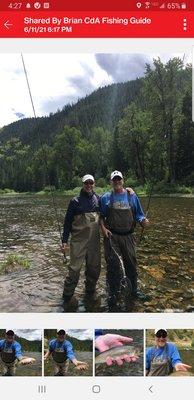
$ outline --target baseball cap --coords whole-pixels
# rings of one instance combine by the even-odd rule
[[[111,180],[113,180],[113,178],[118,176],[119,177],[123,179],[123,176],[121,172],[116,170],[112,172],[111,175]]]
[[[94,183],[95,181],[95,180],[93,176],[89,174],[87,174],[83,176],[82,181],[83,183],[89,180],[93,181]]]
[[[167,334],[167,329],[161,328],[159,329],[155,329],[154,333],[155,331],[155,335],[161,330],[166,332]]]
[[[12,336],[14,335],[14,331],[11,329],[6,329],[6,334]]]
[[[58,329],[57,332],[57,334],[60,334],[65,335],[66,333],[64,329]]]

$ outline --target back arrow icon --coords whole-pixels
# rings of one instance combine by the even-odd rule
[[[154,385],[150,386],[149,390],[152,394],[154,392],[152,390],[153,386]]]
[[[5,22],[4,25],[8,30],[9,28],[9,27],[13,26],[13,24],[9,22],[9,20]]]

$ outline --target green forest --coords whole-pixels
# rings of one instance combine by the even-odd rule
[[[92,340],[87,339],[85,340],[80,340],[74,337],[70,336],[69,337],[67,333],[66,336],[66,340],[70,341],[75,351],[93,351],[93,347]],[[49,341],[56,338],[57,334],[55,329],[46,329],[45,331],[44,329],[45,344],[47,347]]]
[[[69,190],[81,185],[80,177],[87,173],[94,174],[98,187],[105,187],[108,183],[110,172],[115,169],[121,170],[124,174],[127,184],[136,188],[143,187],[149,192],[150,185],[154,185],[154,191],[161,193],[194,193],[194,124],[192,120],[192,66],[189,64],[185,66],[180,58],[173,58],[164,64],[159,58],[153,60],[153,67],[145,65],[145,77],[123,83],[113,84],[99,89],[72,105],[67,105],[62,109],[46,117],[22,119],[0,129],[0,189],[2,194],[12,190],[18,192],[38,192],[46,189],[50,186],[57,190]]]
[[[31,341],[19,336],[15,335],[14,338],[15,341],[19,342],[22,348],[22,352],[42,352],[42,341],[40,340],[33,340]],[[5,334],[6,330],[4,329],[0,329],[0,340],[5,339]]]

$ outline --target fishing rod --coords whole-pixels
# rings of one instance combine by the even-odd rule
[[[39,128],[37,120],[37,116],[35,108],[31,89],[27,71],[23,55],[21,52],[22,65],[23,65],[24,72],[26,79],[27,86],[31,104],[35,121],[35,122],[37,129],[38,136],[42,151],[44,164],[45,164],[47,176],[48,178],[51,195],[52,201],[52,205],[54,212],[56,218],[58,231],[60,238],[61,243],[63,243],[62,240],[62,233],[61,226],[58,214],[57,204],[56,204],[53,186],[52,187],[49,171],[48,160],[47,153],[46,151],[39,132]],[[65,252],[63,252],[64,258],[62,259],[66,262],[67,262],[67,258]]]

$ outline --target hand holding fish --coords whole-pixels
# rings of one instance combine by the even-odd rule
[[[176,371],[187,371],[187,370],[192,368],[192,366],[185,364],[181,363],[177,363],[174,368],[175,368]]]
[[[114,334],[105,334],[107,335],[102,335],[97,338],[95,342],[95,347],[99,350],[101,354],[106,355],[105,359],[105,363],[109,366],[113,364],[117,364],[119,366],[123,365],[124,362],[134,362],[138,359],[138,355],[133,353],[135,352],[129,353],[129,351],[130,347],[125,345],[127,345],[133,341],[133,339],[131,338],[120,335]],[[111,349],[113,349],[112,353],[107,351]],[[120,347],[120,352],[119,350]]]
[[[88,364],[85,362],[83,362],[76,360],[75,367],[76,365],[76,369],[81,370],[87,370],[88,368]]]
[[[95,347],[101,352],[108,350],[114,347],[122,346],[130,343],[134,340],[131,338],[116,334],[106,334],[104,335],[98,336],[98,337],[95,341]]]

